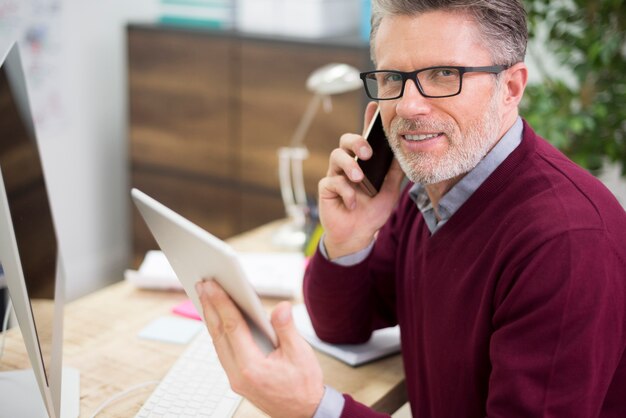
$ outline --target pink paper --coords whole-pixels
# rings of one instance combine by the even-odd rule
[[[202,319],[195,308],[191,300],[187,300],[173,307],[172,312],[179,315],[190,318],[198,320]]]

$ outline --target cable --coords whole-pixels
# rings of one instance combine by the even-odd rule
[[[98,414],[112,403],[128,395],[134,391],[139,389],[160,383],[160,380],[152,380],[154,381],[149,381],[138,384],[131,387],[119,393],[104,401],[96,410],[91,416],[91,418],[95,418]]]
[[[5,344],[6,338],[6,333],[8,326],[9,318],[11,311],[12,306],[11,299],[7,297],[7,305],[4,317],[2,328],[2,341],[0,344],[0,361],[1,361],[4,351]]]

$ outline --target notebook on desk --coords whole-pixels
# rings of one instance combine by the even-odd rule
[[[363,344],[329,344],[319,339],[316,335],[307,312],[306,308],[302,303],[293,307],[293,316],[296,327],[303,337],[315,348],[342,361],[347,364],[353,366],[357,366],[394,354],[399,352],[401,348],[400,343],[400,331],[398,326],[382,329],[375,331],[369,341]]]

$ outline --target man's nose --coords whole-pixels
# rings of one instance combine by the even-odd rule
[[[404,87],[404,91],[396,106],[396,113],[400,116],[406,119],[411,119],[419,115],[423,115],[429,113],[431,110],[431,106],[430,99],[424,97],[419,90],[415,80],[407,80]]]

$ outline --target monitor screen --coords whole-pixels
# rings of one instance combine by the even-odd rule
[[[8,69],[8,59],[0,68],[0,168],[4,182],[12,224],[33,318],[35,323],[35,329],[44,367],[46,381],[49,386],[50,367],[52,363],[52,337],[57,267],[57,242],[42,167],[25,89],[22,80]]]

